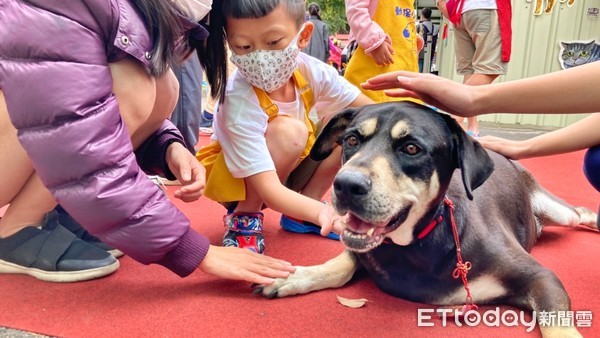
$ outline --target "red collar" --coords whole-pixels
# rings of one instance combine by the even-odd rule
[[[416,237],[420,240],[424,238],[439,224],[443,221],[443,211],[442,214],[441,214],[429,223]]]
[[[441,210],[439,215],[430,222],[416,237],[420,240],[424,238],[431,233],[432,230],[444,220],[444,216],[443,218],[445,207],[452,207],[452,203],[449,199],[448,197],[444,197],[444,206]]]

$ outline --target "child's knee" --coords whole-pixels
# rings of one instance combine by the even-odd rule
[[[303,121],[298,120],[294,118],[284,117],[279,117],[269,122],[266,134],[267,143],[270,150],[276,148],[289,154],[298,155],[304,151],[308,137],[308,129]]]

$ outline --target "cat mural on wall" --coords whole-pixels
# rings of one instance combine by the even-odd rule
[[[561,49],[559,55],[559,61],[562,69],[566,69],[592,62],[600,60],[600,44],[594,40],[590,41],[578,41],[560,42]]]

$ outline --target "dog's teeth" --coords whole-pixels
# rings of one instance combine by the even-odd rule
[[[374,228],[376,227],[372,227],[367,233],[367,234],[369,237],[373,235],[376,229]]]

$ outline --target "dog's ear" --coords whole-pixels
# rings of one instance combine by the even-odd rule
[[[310,158],[317,161],[323,160],[329,156],[333,150],[336,144],[339,144],[339,138],[358,112],[358,108],[349,108],[335,115],[325,126],[317,138],[310,152]]]
[[[468,199],[472,200],[473,196],[472,191],[484,183],[494,170],[494,163],[480,143],[469,137],[455,119],[448,115],[442,114],[452,134],[453,144],[453,153],[456,168],[460,168],[463,182]]]

